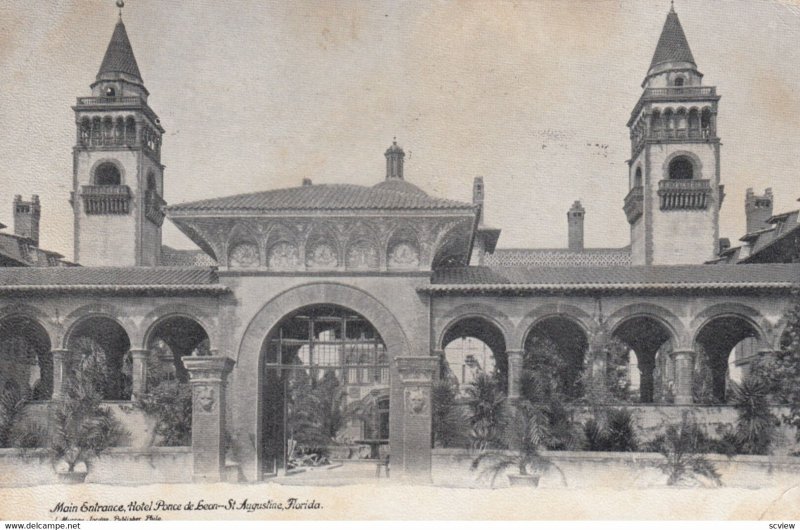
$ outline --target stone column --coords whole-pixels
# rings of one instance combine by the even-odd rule
[[[507,350],[508,370],[508,396],[510,400],[518,399],[521,395],[522,370],[523,366],[523,352],[520,350]]]
[[[71,359],[71,352],[66,349],[55,349],[51,351],[53,368],[53,386],[51,399],[56,399],[64,395],[69,374]]]
[[[694,370],[694,362],[695,352],[688,350],[681,350],[672,352],[674,361],[675,377],[674,395],[675,404],[684,405],[693,404],[693,394],[692,390]]]
[[[402,421],[400,422],[401,432],[391,434],[391,454],[401,456],[392,460],[392,464],[399,463],[399,468],[392,466],[391,477],[414,483],[431,482],[431,456],[432,414],[431,390],[433,378],[438,366],[439,359],[433,355],[424,357],[396,357],[395,361],[402,391]]]
[[[147,359],[149,355],[149,350],[131,350],[132,370],[132,399],[136,399],[147,391],[147,380],[148,376],[147,367]]]
[[[640,372],[640,401],[643,403],[650,403],[654,401],[654,393],[655,383],[654,379],[655,363],[655,359],[648,359],[644,361],[638,361],[638,368]]]
[[[235,362],[227,357],[211,356],[198,357],[184,356],[182,361],[190,376],[190,383],[192,387],[192,432],[193,478],[194,482],[221,482],[224,478],[225,454],[225,416],[226,412],[225,399],[226,380]]]

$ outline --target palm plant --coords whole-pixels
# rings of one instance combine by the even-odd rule
[[[501,390],[495,377],[486,373],[480,372],[466,388],[466,399],[473,449],[479,452],[490,447],[497,447],[502,428],[504,407],[506,400],[506,396]]]
[[[98,390],[98,378],[106,376],[98,356],[88,355],[82,359],[77,368],[69,376],[64,394],[56,400],[52,415],[51,430],[48,442],[48,451],[54,464],[66,463],[68,473],[74,473],[78,464],[88,465],[88,461],[100,455],[121,441],[127,433],[109,409],[102,406],[102,396]]]
[[[505,407],[501,429],[499,431],[499,440],[506,449],[482,449],[472,461],[471,469],[476,470],[483,467],[482,474],[489,474],[493,486],[498,475],[510,468],[515,470],[519,476],[529,478],[529,484],[536,486],[542,473],[555,465],[550,459],[541,453],[552,440],[553,436],[549,426],[549,421],[544,407],[523,399]]]
[[[660,453],[665,457],[667,461],[657,466],[668,475],[667,485],[677,485],[694,476],[702,476],[710,480],[717,486],[722,484],[720,475],[715,466],[703,453],[707,443],[707,439],[695,420],[684,413],[681,423],[668,425],[663,435],[659,436],[655,443]]]
[[[768,454],[774,438],[778,419],[770,410],[769,402],[770,390],[770,383],[765,379],[752,372],[739,384],[731,381],[731,403],[738,412],[738,417],[734,437],[738,452],[746,454]]]
[[[432,394],[432,418],[433,442],[435,446],[444,447],[455,447],[464,445],[466,436],[464,426],[466,422],[463,411],[457,402],[456,397],[457,393],[455,385],[448,379],[443,379],[433,383]]]

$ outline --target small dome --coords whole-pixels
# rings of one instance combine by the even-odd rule
[[[389,180],[386,180],[373,186],[374,190],[389,191],[421,196],[428,196],[428,194],[420,188],[406,181],[399,179],[393,179]]]
[[[392,144],[386,151],[385,153],[386,155],[396,153],[404,153],[403,149],[397,144],[396,139]]]

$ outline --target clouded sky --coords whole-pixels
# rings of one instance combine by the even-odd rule
[[[565,247],[567,209],[578,198],[587,210],[587,246],[626,246],[630,238],[622,205],[627,189],[626,160],[631,156],[626,121],[641,92],[641,86],[669,7],[669,1],[368,1],[127,0],[123,18],[154,109],[167,131],[163,142],[166,200],[171,203],[298,185],[305,176],[317,183],[377,184],[385,175],[384,151],[395,135],[406,152],[406,178],[434,195],[469,201],[473,176],[484,176],[487,189],[486,220],[502,230],[500,247]],[[0,220],[10,226],[12,195],[38,193],[43,203],[42,246],[72,257],[72,218],[69,204],[75,124],[72,109],[76,97],[88,95],[118,16],[112,0],[41,2],[2,0],[0,18]],[[745,188],[774,188],[777,212],[796,208],[800,190],[800,9],[797,2],[676,0],[675,6],[706,85],[716,85],[721,96],[718,129],[722,142],[722,179],[727,195],[721,215],[721,235],[738,239],[744,232],[743,207]],[[167,220],[164,243],[186,248],[192,246]]]

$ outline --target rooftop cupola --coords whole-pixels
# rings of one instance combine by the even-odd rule
[[[403,150],[397,143],[395,139],[390,147],[385,151],[386,163],[386,180],[392,180],[394,179],[403,180],[403,166],[405,154]]]
[[[703,76],[698,70],[686,36],[673,5],[668,14],[655,50],[643,87],[651,88],[673,86],[691,86],[700,85]]]

